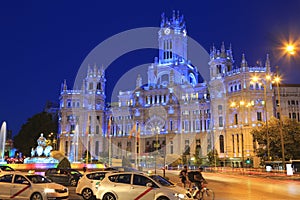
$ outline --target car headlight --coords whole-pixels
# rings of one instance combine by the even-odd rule
[[[55,193],[55,189],[45,188],[44,191],[46,193]]]
[[[176,193],[175,195],[174,193],[175,197],[178,197],[180,199],[184,199],[185,197],[185,195],[184,194],[180,194]]]
[[[54,193],[55,191],[55,189],[47,188],[45,188],[44,191],[46,193]]]

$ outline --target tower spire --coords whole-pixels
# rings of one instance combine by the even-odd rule
[[[266,55],[266,60],[265,64],[266,72],[269,73],[270,73],[271,68],[270,70],[271,67],[270,64],[269,54]]]
[[[247,67],[247,62],[245,58],[245,54],[243,52],[242,56],[242,60],[241,65],[242,68]]]
[[[138,74],[136,81],[136,88],[140,88],[142,85],[142,78],[140,74]]]

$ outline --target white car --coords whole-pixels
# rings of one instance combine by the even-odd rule
[[[55,198],[63,199],[67,199],[69,195],[68,188],[59,184],[51,182],[50,180],[43,176],[35,174],[29,174],[21,172],[13,172],[0,175],[0,199],[17,199],[36,200],[57,199]]]
[[[96,193],[101,180],[104,178],[106,173],[108,173],[108,171],[93,171],[95,172],[91,172],[85,173],[79,180],[76,189],[76,194],[80,195],[84,198],[82,199],[88,200],[95,199],[95,195]]]
[[[177,186],[158,175],[149,176],[145,174],[134,172],[124,172],[122,173],[110,173],[106,175],[102,181],[101,181],[96,194],[96,198],[102,200],[134,200],[132,199],[149,200],[191,200],[194,198],[188,197],[187,192],[184,188]]]

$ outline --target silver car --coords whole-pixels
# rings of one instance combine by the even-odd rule
[[[102,200],[132,200],[136,199],[147,200],[184,200],[193,199],[188,197],[184,188],[176,186],[159,175],[155,175],[149,176],[146,174],[135,172],[124,172],[120,173],[111,173],[107,174],[101,182],[96,194],[96,198]]]

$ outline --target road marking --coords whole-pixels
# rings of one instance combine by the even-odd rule
[[[142,193],[133,200],[139,200],[140,199],[153,189],[154,188],[149,187],[151,188],[149,188]]]
[[[29,185],[27,185],[27,186],[12,196],[9,198],[13,198],[17,196],[23,192],[31,186]]]

